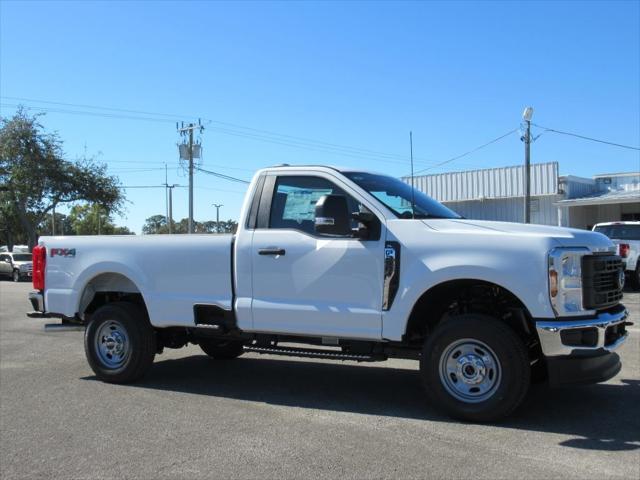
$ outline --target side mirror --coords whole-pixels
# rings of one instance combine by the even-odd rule
[[[351,217],[348,206],[346,197],[342,195],[324,195],[317,200],[315,208],[315,232],[319,234],[338,236],[348,236],[352,235],[350,221]]]

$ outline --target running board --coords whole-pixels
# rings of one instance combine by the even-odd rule
[[[54,332],[73,331],[85,331],[85,326],[81,324],[67,323],[57,323],[53,324],[44,324],[44,331],[48,333]]]
[[[329,350],[310,349],[293,347],[261,346],[249,345],[251,346],[244,346],[244,352],[253,352],[261,354],[292,356],[310,358],[316,358],[332,360],[346,360],[360,362],[374,362],[387,360],[386,356],[379,354],[364,354],[346,353]]]

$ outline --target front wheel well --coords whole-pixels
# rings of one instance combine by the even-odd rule
[[[455,280],[436,285],[425,292],[418,300],[414,306],[410,315],[405,334],[404,342],[418,346],[422,344],[426,338],[436,327],[439,323],[459,315],[473,313],[489,315],[509,325],[523,340],[528,345],[537,344],[537,337],[533,320],[525,305],[513,293],[501,286],[487,281],[468,279],[470,280]]]

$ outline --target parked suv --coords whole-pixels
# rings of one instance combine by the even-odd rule
[[[592,230],[601,233],[610,238],[616,246],[617,252],[622,259],[626,277],[632,281],[633,285],[636,289],[640,289],[640,263],[639,259],[640,253],[640,221],[626,221],[622,222],[617,222],[597,223]]]
[[[10,276],[14,282],[18,282],[23,279],[31,279],[32,275],[32,253],[10,252],[0,253],[0,275]]]

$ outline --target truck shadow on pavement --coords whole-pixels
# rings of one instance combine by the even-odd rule
[[[366,366],[259,358],[244,356],[232,361],[214,361],[203,355],[157,361],[143,381],[126,387],[154,389],[251,401],[277,405],[442,422],[453,422],[426,402],[417,370],[388,367]],[[559,389],[550,389],[543,385],[533,385],[522,407],[513,416],[493,426],[514,429],[572,435],[577,437],[560,442],[561,446],[581,449],[615,451],[640,449],[640,423],[636,408],[640,403],[640,380],[622,380],[622,384],[605,384]],[[96,377],[84,377],[90,381]]]

